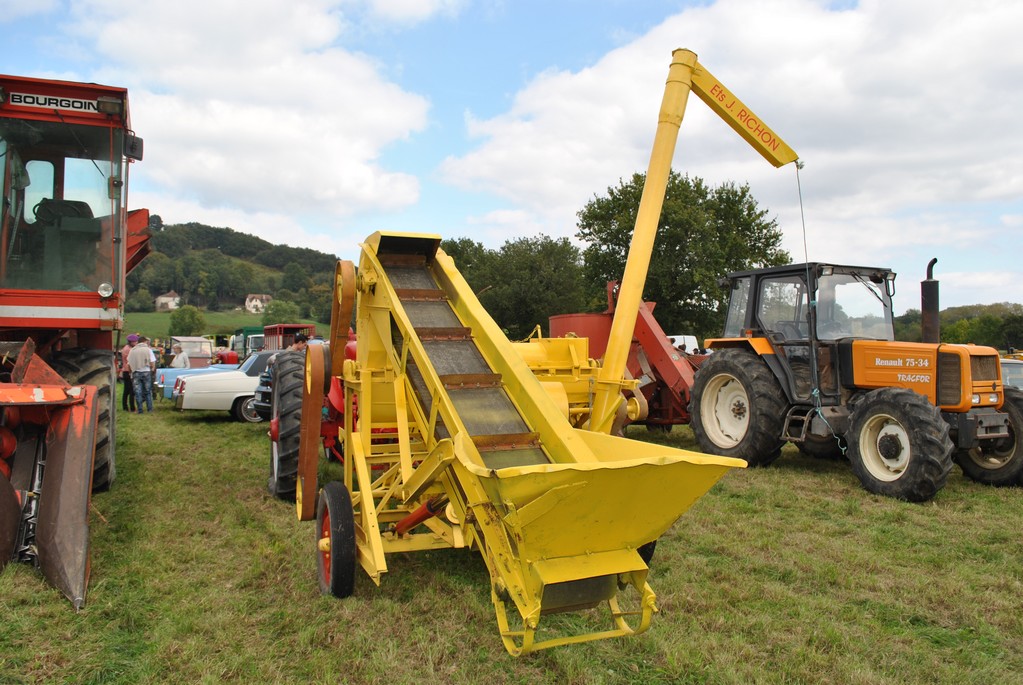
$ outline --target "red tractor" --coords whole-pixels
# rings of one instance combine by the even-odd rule
[[[126,89],[107,86],[0,75],[0,155],[3,189],[0,256],[0,569],[10,560],[32,563],[79,608],[84,604],[88,577],[88,511],[92,490],[109,488],[115,477],[115,343],[120,343],[126,274],[148,254],[148,210],[126,210],[129,163],[142,158],[142,140],[131,130]]]

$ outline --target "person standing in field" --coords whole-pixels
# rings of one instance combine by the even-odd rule
[[[128,355],[128,364],[131,371],[135,397],[137,405],[137,413],[142,415],[144,402],[149,413],[153,412],[152,381],[156,366],[155,359],[148,345],[148,339],[144,336],[140,336],[138,342]]]
[[[138,334],[131,334],[127,336],[127,342],[121,349],[119,353],[121,377],[124,387],[122,395],[122,410],[132,412],[136,411],[136,405],[131,370],[128,364],[128,356],[130,352],[138,342]]]

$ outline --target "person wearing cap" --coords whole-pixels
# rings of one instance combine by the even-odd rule
[[[287,350],[303,352],[305,351],[308,343],[308,336],[303,333],[298,333],[295,335],[294,342],[288,348]]]
[[[127,342],[121,349],[119,353],[120,367],[120,374],[124,387],[122,395],[122,410],[136,412],[136,404],[133,386],[131,370],[128,364],[128,356],[131,350],[137,343],[139,335],[135,334],[131,334],[127,336]]]
[[[144,403],[149,412],[153,412],[152,387],[152,382],[156,367],[155,357],[148,345],[148,339],[144,336],[139,336],[138,342],[130,352],[128,356],[128,364],[131,370],[137,408],[137,413],[142,415]]]

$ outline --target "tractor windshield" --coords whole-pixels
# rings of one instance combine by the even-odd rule
[[[0,159],[3,163],[2,239],[0,243],[0,287],[38,290],[97,291],[103,282],[118,288],[122,254],[122,132],[114,128],[0,118]]]
[[[894,332],[891,299],[887,292],[883,278],[857,272],[837,273],[820,276],[818,280],[818,294],[817,335],[820,340],[835,340],[846,337],[856,337],[883,340],[894,340]]]

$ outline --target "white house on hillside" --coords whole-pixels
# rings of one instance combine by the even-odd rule
[[[246,297],[245,308],[249,313],[258,314],[262,313],[268,303],[272,300],[272,296],[265,294],[248,294]]]
[[[155,307],[156,311],[169,311],[176,310],[180,305],[180,297],[176,292],[172,290],[155,298]]]

